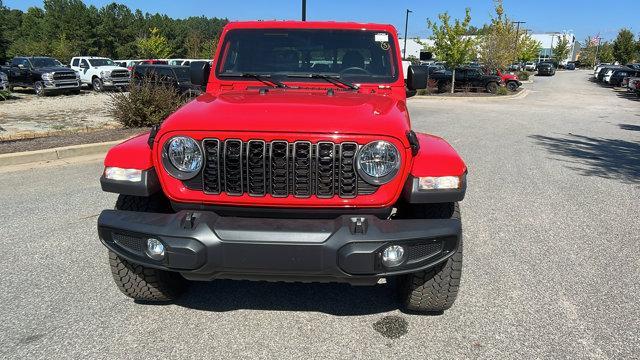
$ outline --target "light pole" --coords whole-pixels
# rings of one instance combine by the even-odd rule
[[[519,32],[520,24],[524,24],[527,22],[521,21],[514,21],[513,23],[517,25],[516,33],[515,50],[514,49],[515,56],[515,60],[517,63],[518,59],[518,50]]]
[[[302,0],[302,21],[306,21],[306,0]]]
[[[407,39],[408,23],[409,13],[412,13],[412,11],[406,8],[405,30],[404,43],[403,55],[403,59],[407,60],[406,59],[406,49]]]

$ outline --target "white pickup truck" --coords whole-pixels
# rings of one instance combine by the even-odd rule
[[[117,66],[113,60],[107,58],[97,57],[74,57],[71,61],[70,67],[79,73],[82,84],[86,84],[93,88],[95,91],[100,92],[107,88],[115,88],[124,89],[128,87],[130,82],[130,71],[126,68]]]

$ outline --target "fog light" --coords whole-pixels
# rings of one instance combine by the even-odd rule
[[[165,255],[164,246],[159,240],[153,238],[149,238],[148,240],[147,238],[147,246],[146,255],[155,260],[161,260],[163,259]]]
[[[405,252],[403,247],[398,245],[392,245],[386,248],[385,248],[382,254],[382,262],[385,267],[391,267],[400,265],[404,260],[404,254]]]

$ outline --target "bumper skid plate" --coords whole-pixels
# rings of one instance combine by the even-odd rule
[[[382,220],[373,215],[343,216],[333,219],[286,219],[223,217],[213,212],[197,212],[184,210],[174,214],[145,213],[114,210],[104,210],[98,220],[99,237],[105,246],[129,261],[150,267],[179,272],[189,280],[209,280],[218,278],[285,281],[349,282],[355,284],[375,283],[379,278],[423,270],[443,262],[455,252],[461,236],[461,222],[456,219],[430,220]],[[397,266],[388,269],[382,265],[381,254],[388,245],[402,245],[405,249],[405,261]],[[165,258],[159,262],[145,255],[146,242],[150,237],[160,240],[165,245]]]

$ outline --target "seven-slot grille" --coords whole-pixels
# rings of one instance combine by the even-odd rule
[[[356,155],[358,150],[358,143],[346,142],[338,144],[322,141],[314,144],[308,141],[287,142],[278,140],[267,142],[260,140],[252,140],[245,142],[235,139],[220,140],[216,139],[206,139],[202,142],[205,159],[201,176],[187,183],[188,188],[199,189],[197,182],[201,181],[201,190],[208,194],[217,194],[261,196],[286,197],[292,195],[298,197],[309,197],[313,195],[322,198],[330,198],[337,195],[343,198],[352,198],[358,195],[373,194],[378,187],[369,184],[360,179],[355,168]]]

